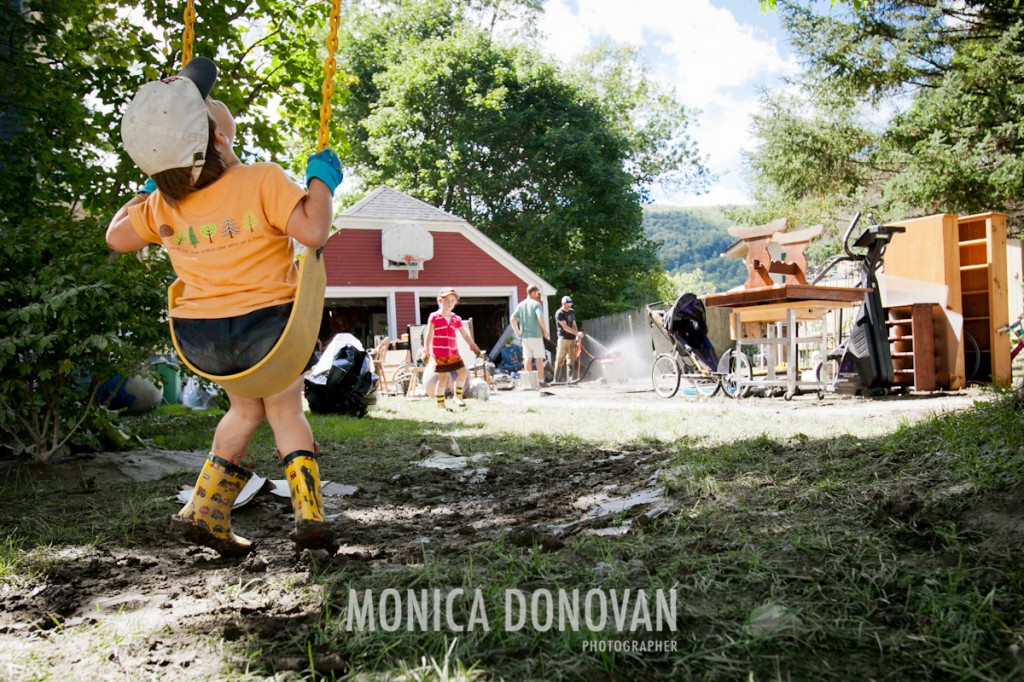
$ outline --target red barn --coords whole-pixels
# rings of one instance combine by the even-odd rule
[[[547,297],[557,293],[552,286],[465,220],[383,185],[340,214],[333,222],[338,231],[329,238],[324,253],[327,275],[323,339],[345,330],[360,339],[368,349],[377,337],[399,338],[410,325],[420,324],[437,308],[436,295],[442,287],[454,287],[462,298],[455,312],[464,319],[473,318],[477,343],[487,350],[498,341],[516,304],[525,298],[527,285],[539,285],[547,313]]]

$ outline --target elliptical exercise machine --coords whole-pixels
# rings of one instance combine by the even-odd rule
[[[843,245],[844,253],[829,259],[811,284],[816,284],[830,271],[842,262],[859,262],[861,266],[860,287],[868,288],[849,334],[835,349],[831,350],[817,369],[818,378],[828,390],[840,393],[873,396],[886,395],[894,385],[894,369],[886,322],[886,314],[881,302],[877,274],[882,265],[885,250],[894,235],[905,232],[904,227],[873,224],[864,230],[851,245],[850,239],[861,215],[858,211],[844,234]]]

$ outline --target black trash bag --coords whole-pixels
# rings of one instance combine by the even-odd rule
[[[337,351],[328,369],[311,374],[303,380],[305,395],[312,412],[320,414],[343,414],[359,417],[364,417],[368,409],[366,398],[374,389],[377,379],[372,372],[372,365],[366,352],[351,345],[343,345]]]

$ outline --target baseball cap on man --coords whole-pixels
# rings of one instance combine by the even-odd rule
[[[204,101],[209,96],[217,76],[217,67],[210,59],[195,57],[175,76],[144,84],[135,95],[122,118],[121,133],[125,150],[140,169],[149,176],[175,168],[192,168],[193,183],[197,180],[204,164],[209,134],[208,116]]]
[[[561,301],[564,305],[566,303],[572,304],[573,302],[571,297],[567,295],[562,297]]]

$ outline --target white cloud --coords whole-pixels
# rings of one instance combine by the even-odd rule
[[[691,133],[704,154],[710,155],[710,165],[723,179],[708,195],[697,198],[683,193],[667,196],[652,190],[653,196],[664,196],[669,203],[706,203],[721,196],[723,204],[749,200],[740,180],[741,149],[753,147],[749,131],[749,116],[759,109],[757,89],[775,84],[780,77],[795,73],[799,67],[793,58],[784,55],[777,29],[773,32],[738,21],[732,11],[705,0],[630,0],[548,0],[540,27],[547,37],[545,49],[556,58],[566,62],[586,49],[597,38],[643,47],[653,76],[673,88],[679,101],[690,108],[702,110]],[[727,0],[733,3],[752,3],[756,0]]]

